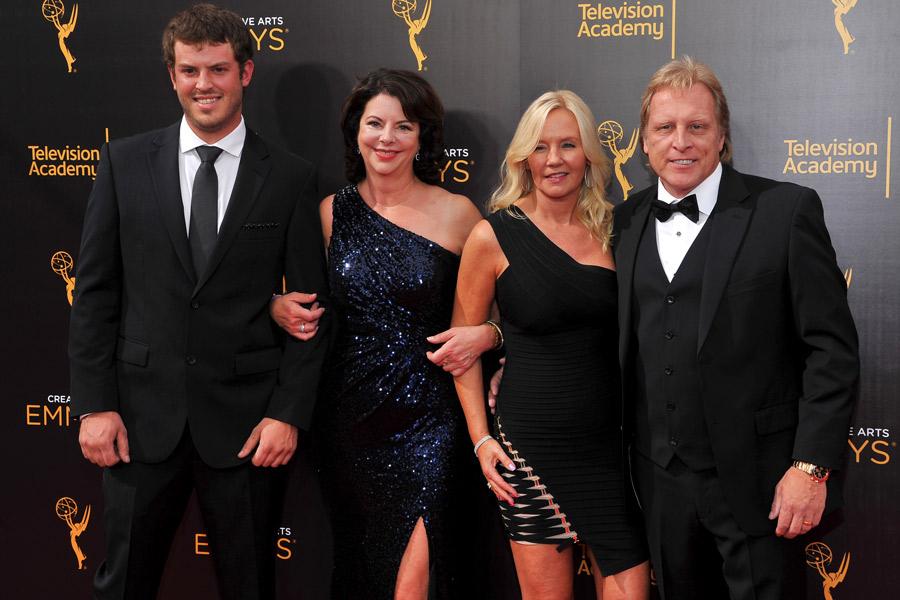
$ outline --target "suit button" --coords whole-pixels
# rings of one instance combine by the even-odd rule
[[[197,362],[197,358],[193,355],[187,355],[185,359],[185,360],[187,364],[192,366],[196,364]]]
[[[673,403],[667,403],[666,405],[666,409],[669,411],[673,411],[676,409],[676,405]]]
[[[191,308],[194,309],[199,309],[200,305],[201,304],[197,301],[192,301],[191,304]]]
[[[674,438],[671,438],[669,442],[670,446],[675,447],[678,445],[678,440]]]
[[[673,332],[670,330],[665,332],[664,336],[666,340],[672,340],[674,337],[674,332]]]
[[[666,367],[664,370],[665,375],[669,376],[673,374],[674,370],[670,367]]]
[[[675,303],[675,297],[671,295],[667,295],[664,300],[665,300],[665,303],[670,305]]]

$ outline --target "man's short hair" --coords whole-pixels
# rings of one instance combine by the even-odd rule
[[[671,88],[679,90],[687,90],[697,83],[705,85],[713,96],[718,124],[724,135],[724,143],[719,159],[726,164],[730,164],[732,159],[732,144],[730,134],[730,113],[722,86],[712,69],[705,64],[695,60],[689,56],[683,56],[664,65],[653,74],[643,94],[640,115],[640,126],[643,137],[648,124],[650,103],[654,94],[664,88]]]
[[[176,41],[195,46],[229,43],[232,47],[235,58],[242,69],[244,64],[253,57],[253,44],[249,33],[240,16],[234,12],[211,4],[197,4],[175,15],[164,29],[162,40],[163,59],[169,68],[174,67],[175,58],[174,47]]]

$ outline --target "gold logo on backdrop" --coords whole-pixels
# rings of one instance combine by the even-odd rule
[[[57,500],[55,507],[56,515],[68,525],[70,532],[70,543],[76,558],[78,570],[85,570],[84,564],[86,556],[77,543],[77,539],[86,529],[90,520],[91,508],[90,504],[84,510],[80,521],[76,524],[73,519],[77,516],[78,510],[78,505],[71,497],[62,497]]]
[[[883,143],[872,138],[864,139],[849,137],[842,139],[834,137],[830,140],[817,140],[798,136],[783,140],[787,153],[782,174],[851,176],[861,176],[873,180],[877,178],[880,172],[884,174],[884,198],[891,198],[892,144],[892,116],[888,115],[886,123],[886,131]]]
[[[833,561],[833,556],[831,548],[823,542],[812,542],[806,546],[805,550],[806,554],[806,564],[815,569],[822,579],[823,593],[824,600],[833,600],[832,590],[845,579],[850,563],[850,552],[845,553],[837,571],[833,572],[827,572],[826,567]]]
[[[857,0],[830,0],[834,6],[834,19],[835,27],[843,43],[843,52],[845,55],[849,53],[849,45],[856,39],[847,29],[843,21],[843,17],[847,15],[857,4]]]
[[[73,305],[73,295],[76,278],[71,276],[71,272],[74,266],[74,262],[72,256],[66,251],[61,250],[56,252],[51,256],[50,263],[52,270],[63,279],[66,284],[66,292],[69,305]]]
[[[45,19],[54,24],[57,30],[58,44],[61,52],[66,61],[69,74],[74,71],[73,64],[76,60],[69,49],[66,45],[66,40],[74,30],[76,26],[78,14],[78,5],[75,4],[66,23],[62,24],[59,18],[64,17],[65,11],[65,7],[62,0],[43,0],[41,7],[42,14]]]
[[[626,0],[617,5],[614,0],[610,2],[578,2],[580,21],[577,34],[577,38],[647,38],[657,41],[663,40],[665,36],[667,2],[630,1]],[[671,19],[669,23],[671,39],[670,59],[676,59],[676,30],[677,0],[671,0],[670,7]]]
[[[404,20],[408,28],[408,34],[409,44],[416,58],[419,72],[424,70],[423,64],[427,57],[417,42],[416,38],[427,26],[431,12],[432,0],[425,0],[424,8],[420,17],[416,19],[412,18],[413,13],[417,10],[417,0],[392,0],[391,5],[393,13]]]
[[[853,271],[852,267],[847,267],[849,268],[845,269],[843,273],[847,288],[849,289],[850,286],[852,281],[853,275]]]
[[[624,139],[624,131],[622,125],[612,120],[608,120],[601,123],[597,129],[600,140],[610,151],[613,156],[615,174],[623,193],[623,200],[627,200],[629,193],[634,187],[628,180],[622,170],[623,165],[633,156],[639,139],[639,129],[633,130],[627,147],[623,149],[618,148],[618,143]]]

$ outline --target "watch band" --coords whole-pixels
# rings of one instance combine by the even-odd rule
[[[794,467],[810,476],[810,479],[817,483],[821,483],[827,481],[830,475],[831,469],[802,461],[796,460],[791,464]]]

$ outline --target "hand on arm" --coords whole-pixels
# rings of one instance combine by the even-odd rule
[[[130,460],[127,431],[118,412],[114,411],[102,411],[92,413],[80,419],[79,442],[84,457],[92,463],[102,467],[110,467],[121,461],[129,464]]]
[[[430,343],[437,344],[443,344],[438,350],[426,352],[427,358],[431,361],[456,377],[464,374],[481,354],[495,347],[496,341],[496,334],[493,327],[484,323],[479,325],[454,327],[427,338]]]
[[[459,271],[452,323],[453,327],[464,327],[483,323],[487,318],[494,295],[496,277],[505,265],[505,258],[490,226],[486,221],[481,221],[473,230],[464,248]],[[454,379],[473,445],[489,435],[483,396],[481,358],[475,360],[471,368]],[[515,491],[498,472],[496,465],[501,464],[509,470],[514,470],[515,466],[497,441],[492,438],[480,445],[477,455],[482,471],[492,490],[499,499],[510,504],[514,503]]]
[[[295,336],[286,339],[278,374],[278,382],[270,398],[265,412],[262,416],[307,430],[311,422],[319,387],[320,377],[331,337],[331,311],[310,308],[303,310],[319,311],[305,317],[314,320],[318,316],[319,320],[308,339],[301,341]],[[325,246],[319,208],[314,198],[315,175],[310,172],[303,193],[296,206],[286,236],[284,267],[285,284],[287,288],[316,294],[315,299],[323,307],[328,307],[328,288],[325,261]]]
[[[278,467],[288,463],[297,448],[298,430],[296,426],[267,417],[261,420],[253,430],[238,454],[238,458],[243,459],[253,452],[252,465],[260,467]]]
[[[274,321],[288,333],[299,340],[306,341],[315,336],[318,330],[319,320],[326,310],[315,302],[317,294],[311,293],[291,292],[287,294],[274,296],[270,303],[270,315]],[[304,304],[312,304],[309,308],[304,307]]]

